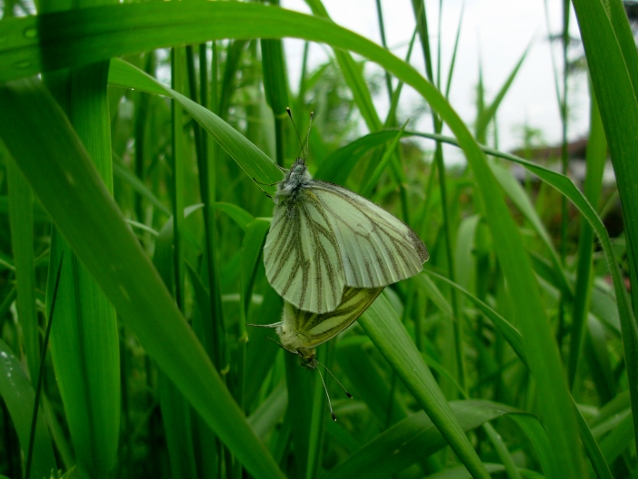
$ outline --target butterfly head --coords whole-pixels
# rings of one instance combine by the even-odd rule
[[[299,357],[299,364],[303,367],[309,369],[316,369],[317,365],[316,352],[315,348],[300,348],[296,350]]]
[[[303,188],[308,186],[313,179],[307,169],[307,167],[303,158],[298,158],[287,173],[283,181],[281,181],[277,186],[276,198],[284,196],[293,196]]]

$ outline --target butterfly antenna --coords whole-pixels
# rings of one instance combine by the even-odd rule
[[[353,397],[346,389],[343,385],[329,369],[322,363],[315,359],[315,362],[324,368],[337,383],[342,389],[348,398],[352,398]]]
[[[279,323],[267,324],[250,324],[248,323],[246,324],[247,326],[264,328],[275,328],[281,326],[282,323],[280,321]],[[278,341],[274,341],[278,344],[280,344],[276,342]],[[273,338],[268,338],[271,339]]]
[[[304,151],[304,146],[298,131],[296,124],[292,116],[292,115],[291,111],[289,107],[286,107],[286,111],[292,123],[299,142],[301,146],[302,151],[302,155]]]
[[[293,125],[301,147],[301,154],[303,155],[303,159],[307,157],[309,153],[309,136],[312,124],[312,121],[314,117],[314,112],[310,112],[310,121],[305,143],[301,139],[296,124],[293,119],[291,111],[289,107],[286,107],[286,111],[291,120]]]
[[[311,111],[309,117],[309,125],[306,138],[305,147],[306,151],[305,152],[305,156],[307,157],[309,153],[309,137],[312,125],[312,123],[314,116],[314,112]]]
[[[317,371],[319,373],[322,383],[325,392],[328,400],[329,407],[333,421],[337,421],[336,415],[334,413],[332,406],[330,397],[327,388],[324,378],[319,368]]]

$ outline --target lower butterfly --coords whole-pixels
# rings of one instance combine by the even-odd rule
[[[315,366],[315,348],[334,337],[351,325],[374,301],[384,288],[361,289],[346,287],[343,292],[341,304],[333,311],[326,313],[319,314],[301,310],[288,303],[284,303],[283,317],[281,322],[268,325],[259,325],[263,327],[275,328],[283,348],[299,356],[302,360],[302,365],[312,368]]]
[[[301,310],[287,302],[284,303],[282,321],[267,325],[250,325],[275,329],[281,341],[280,346],[289,352],[299,356],[302,366],[312,369],[317,368],[316,352],[315,348],[334,337],[343,331],[362,315],[365,310],[372,304],[384,288],[355,288],[345,287],[340,305],[331,312],[319,314]],[[336,419],[328,396],[331,413],[334,420]],[[324,381],[321,374],[322,383]],[[350,393],[345,393],[350,397]]]

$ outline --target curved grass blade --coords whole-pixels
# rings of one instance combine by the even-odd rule
[[[468,459],[474,452],[468,442],[463,430],[456,419],[432,374],[422,358],[394,310],[383,294],[372,305],[359,321],[364,330],[427,414],[446,440],[467,466]]]
[[[638,156],[638,144],[635,140],[635,133],[638,129],[638,56],[633,35],[621,1],[613,0],[607,2],[575,0],[574,5],[582,38],[594,92],[598,103],[623,208],[623,216],[626,233],[630,280],[633,285],[638,284],[638,190],[635,186],[635,161]],[[634,438],[638,443],[638,325],[635,317],[621,314],[625,363],[628,377],[627,381],[632,400]],[[633,287],[630,291],[634,315],[638,309],[638,288]]]
[[[391,477],[410,465],[415,463],[432,454],[446,446],[446,440],[424,411],[420,411],[407,417],[380,434],[328,473],[324,479],[347,479],[353,477],[380,478]],[[470,401],[451,401],[449,405],[464,432],[471,430],[486,422],[507,414],[520,414],[522,412],[508,406],[487,401]]]
[[[137,241],[130,231],[66,118],[38,80],[32,79],[0,87],[0,104],[5,114],[0,117],[0,135],[59,229],[116,308],[124,321],[136,334],[148,352],[203,418],[235,454],[246,468],[257,477],[283,477],[276,464],[252,431],[199,343]],[[31,141],[20,141],[28,133]],[[39,125],[44,120],[47,127]]]

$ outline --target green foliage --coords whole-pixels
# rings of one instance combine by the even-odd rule
[[[630,477],[636,474],[637,368],[636,291],[627,295],[626,280],[636,280],[636,190],[631,183],[638,109],[633,83],[638,81],[638,57],[619,1],[575,2],[596,99],[591,102],[591,126],[584,193],[565,175],[486,146],[498,109],[525,58],[525,53],[491,103],[480,97],[474,136],[435,85],[452,83],[434,70],[424,2],[413,3],[427,76],[377,45],[331,22],[321,2],[312,0],[313,17],[259,4],[234,2],[173,2],[95,6],[29,17],[0,19],[0,213],[0,394],[4,413],[0,473],[16,478],[30,469],[30,477],[325,477],[467,477]],[[301,149],[296,135],[282,111],[290,103],[303,138],[309,110],[317,111],[310,137],[310,168],[318,179],[336,182],[369,197],[411,225],[428,246],[431,258],[422,274],[387,289],[352,328],[318,349],[319,358],[355,397],[347,400],[333,376],[322,370],[338,421],[330,422],[320,374],[297,367],[297,359],[278,348],[268,330],[246,326],[280,321],[282,302],[266,281],[261,253],[271,214],[274,184]],[[607,137],[627,229],[621,240],[610,238],[601,219],[602,176]],[[333,49],[333,59],[311,69],[305,57],[301,85],[289,86],[282,37],[325,43]],[[402,84],[411,86],[431,108],[435,133],[381,127],[396,124]],[[387,118],[380,117],[361,62],[352,53],[375,63],[401,83],[386,93],[393,103]],[[457,145],[468,159],[465,171],[446,169],[442,143]],[[570,219],[559,205],[564,197],[573,207],[581,233],[565,236]],[[539,181],[520,185],[508,167],[517,162]],[[422,151],[410,138],[432,139],[432,151]],[[370,132],[357,138],[358,124],[365,124]],[[444,122],[455,137],[439,135]],[[33,424],[34,397],[41,404]]]

